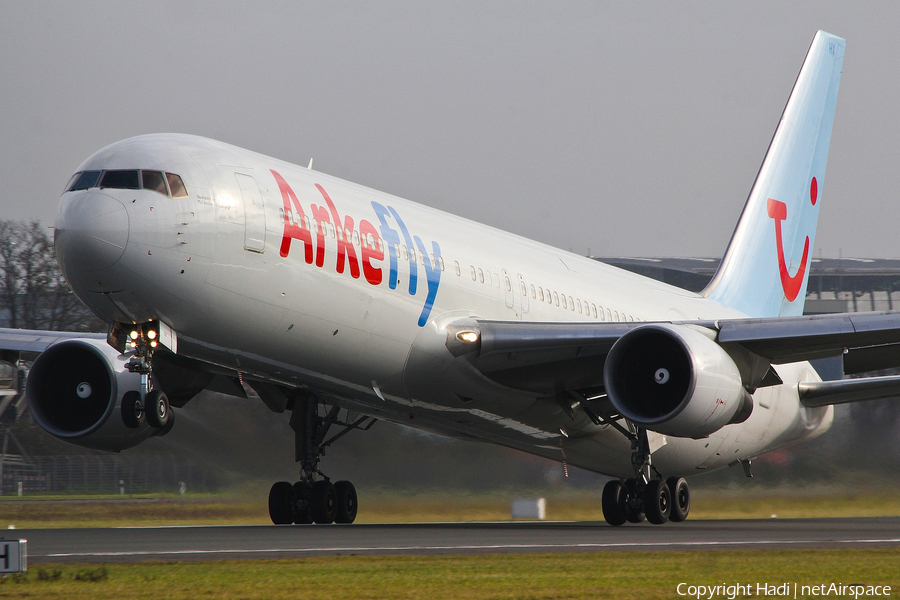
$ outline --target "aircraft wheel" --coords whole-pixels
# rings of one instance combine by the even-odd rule
[[[293,494],[291,497],[291,512],[294,523],[298,525],[308,525],[313,522],[312,518],[309,514],[309,502],[312,495],[312,487],[305,481],[297,481],[291,490]]]
[[[170,413],[170,407],[166,395],[160,390],[153,390],[146,394],[144,401],[144,412],[146,416],[148,424],[155,428],[162,428],[167,424]]]
[[[641,496],[638,490],[637,479],[630,478],[625,481],[625,486],[627,493],[626,507],[625,512],[627,521],[636,524],[645,521],[645,514],[642,508]]]
[[[602,494],[601,501],[602,511],[606,522],[613,526],[620,526],[626,522],[626,508],[628,497],[628,492],[619,480],[612,480],[605,485]]]
[[[672,508],[671,495],[668,487],[664,481],[658,479],[654,479],[648,483],[644,491],[643,502],[646,515],[648,521],[653,524],[663,524],[668,520]]]
[[[338,481],[334,485],[336,500],[336,515],[334,519],[334,523],[354,523],[358,510],[358,503],[356,490],[352,483],[348,481]]]
[[[293,490],[290,483],[282,481],[274,484],[270,490],[268,502],[269,513],[271,519],[274,524],[291,524],[293,520],[292,508]]]
[[[309,506],[310,515],[313,521],[317,524],[329,524],[335,521],[337,510],[337,506],[335,489],[334,485],[327,481],[316,481],[312,487]]]
[[[143,407],[141,400],[140,393],[136,391],[129,391],[124,394],[121,404],[121,409],[122,419],[125,425],[130,428],[135,429],[139,427],[143,424],[145,417]]]
[[[667,480],[666,484],[669,489],[671,497],[671,512],[668,519],[673,522],[683,522],[687,517],[690,510],[690,492],[688,484],[684,478],[676,477],[672,477]]]

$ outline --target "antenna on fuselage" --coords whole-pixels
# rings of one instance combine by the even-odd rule
[[[310,159],[307,169],[308,168],[310,171],[312,168],[313,162],[313,158]]]

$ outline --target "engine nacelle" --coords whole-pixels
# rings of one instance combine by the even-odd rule
[[[123,419],[121,403],[124,395],[140,394],[140,376],[125,369],[127,358],[120,355],[103,340],[85,338],[64,340],[49,346],[34,362],[27,379],[26,394],[33,417],[40,426],[59,439],[82,446],[102,450],[119,451],[136,445],[157,432],[142,419],[136,428],[127,427]]]
[[[753,400],[744,388],[738,367],[721,346],[701,333],[688,327],[659,324],[637,327],[622,336],[609,351],[604,370],[604,381],[609,400],[622,416],[639,425],[656,432],[676,437],[703,438],[729,424],[746,420],[752,411]]]

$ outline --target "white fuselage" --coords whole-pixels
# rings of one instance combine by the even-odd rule
[[[153,169],[180,174],[187,188],[187,197],[171,198],[146,189],[91,189],[64,193],[56,228],[85,243],[57,244],[61,265],[76,294],[106,321],[138,322],[160,318],[178,333],[180,354],[242,372],[248,377],[312,389],[345,407],[438,433],[502,444],[610,475],[631,476],[631,443],[611,427],[594,425],[584,414],[569,415],[554,399],[512,390],[473,373],[467,379],[447,370],[439,351],[443,325],[461,318],[538,321],[672,321],[741,317],[740,313],[696,294],[371,189],[212,140],[185,135],[163,134],[130,139],[107,147],[88,159],[79,170]],[[653,463],[668,475],[687,475],[720,467],[823,432],[831,423],[832,409],[806,409],[799,404],[796,383],[819,378],[807,362],[776,367],[784,384],[757,390],[751,418],[698,440],[652,435]]]

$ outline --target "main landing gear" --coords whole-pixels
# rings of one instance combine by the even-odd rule
[[[270,517],[274,524],[308,524],[353,523],[358,511],[357,492],[350,481],[333,482],[319,470],[318,465],[325,448],[353,429],[368,430],[377,420],[366,416],[361,416],[355,420],[342,421],[338,419],[340,408],[333,405],[323,416],[319,415],[320,400],[312,395],[294,398],[290,424],[295,433],[295,460],[301,464],[300,481],[293,484],[283,481],[275,483],[270,490],[268,504]],[[325,437],[333,424],[345,429],[326,441]]]
[[[613,480],[607,483],[602,492],[602,508],[605,520],[611,525],[620,526],[626,522],[639,523],[645,519],[653,524],[662,524],[667,521],[680,522],[687,518],[690,508],[690,491],[687,483],[683,477],[671,477],[663,481],[662,475],[651,465],[647,431],[643,428],[638,428],[636,434],[632,435],[632,464],[635,470],[635,477],[623,480]]]

